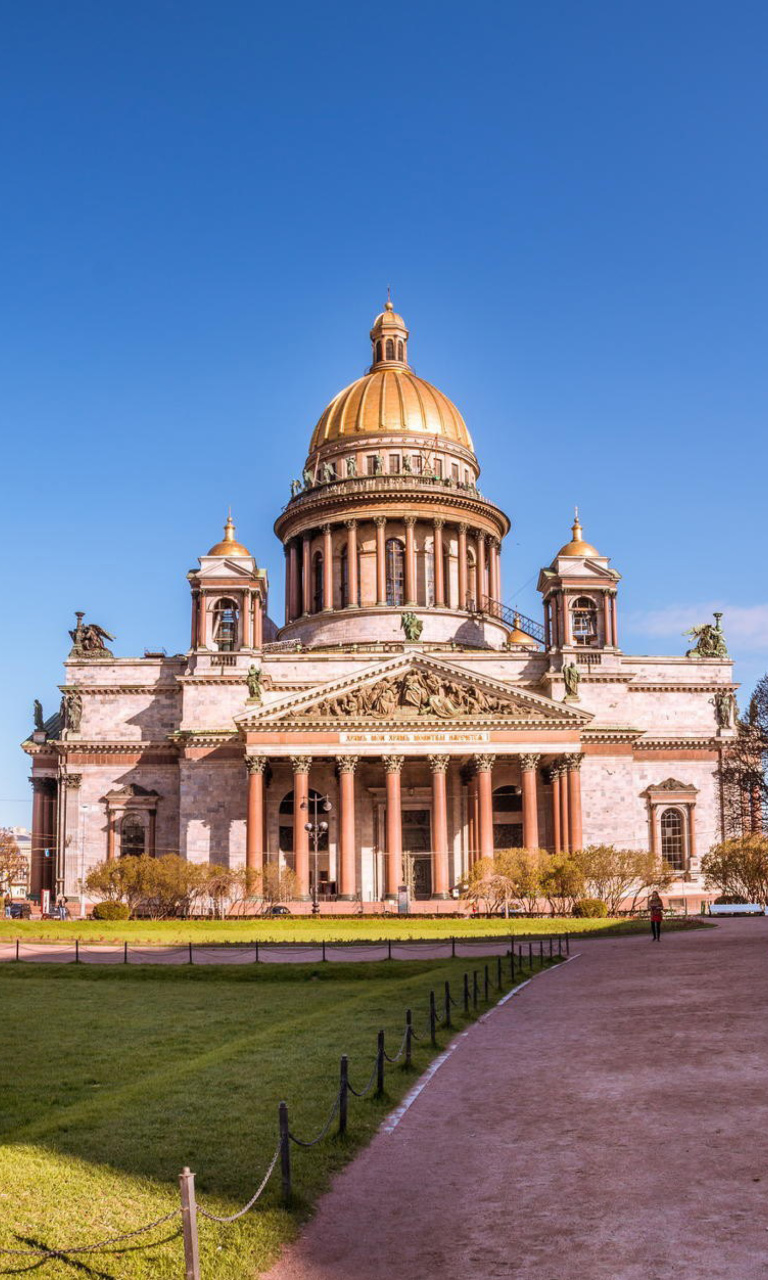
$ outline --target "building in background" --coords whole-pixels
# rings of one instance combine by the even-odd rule
[[[267,574],[236,536],[233,521],[189,575],[191,630],[186,654],[113,657],[108,633],[78,617],[65,667],[61,710],[23,743],[33,762],[32,888],[74,894],[86,868],[108,857],[179,852],[189,859],[258,867],[278,858],[295,869],[303,897],[314,889],[315,862],[306,825],[321,798],[333,805],[317,856],[317,889],[328,901],[382,903],[407,884],[412,900],[440,909],[478,857],[518,844],[558,852],[597,842],[661,852],[680,873],[671,897],[697,907],[702,897],[698,857],[721,836],[720,752],[734,732],[734,684],[718,618],[702,631],[688,656],[627,655],[620,647],[620,575],[585,537],[577,514],[571,536],[540,572],[541,619],[524,619],[503,604],[503,546],[510,518],[478,489],[481,466],[460,410],[410,367],[408,329],[389,301],[372,326],[372,368],[335,397],[313,430],[304,467],[274,525],[285,552],[285,614],[279,627],[269,616]]]

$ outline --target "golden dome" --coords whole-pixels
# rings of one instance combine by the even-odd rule
[[[473,451],[472,441],[462,416],[457,408],[443,393],[404,367],[374,369],[340,392],[324,412],[313,433],[310,445],[310,453],[329,442],[398,432],[448,439]]]
[[[213,546],[208,552],[208,556],[250,556],[248,549],[234,539],[235,526],[229,513],[224,529],[224,539]]]
[[[577,557],[596,557],[600,554],[594,546],[583,540],[582,535],[583,531],[579,519],[578,508],[575,508],[575,521],[572,526],[572,540],[561,548],[556,558],[560,556]]]
[[[519,615],[515,613],[513,621],[513,628],[507,638],[507,645],[522,644],[528,646],[539,643],[531,636],[522,629],[521,621]]]
[[[474,452],[472,441],[460,411],[442,392],[414,374],[408,364],[407,342],[409,334],[404,321],[395,311],[388,295],[384,311],[377,316],[370,334],[373,358],[371,370],[338,394],[326,409],[314,430],[310,444],[310,453],[332,441],[355,441],[358,437],[401,433],[449,440]]]

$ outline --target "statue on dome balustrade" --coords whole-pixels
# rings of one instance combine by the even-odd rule
[[[302,488],[302,484],[300,480],[295,477],[291,482],[291,497],[294,498],[300,493]]]
[[[304,489],[308,489],[314,486],[314,479],[311,470],[308,468],[304,468],[302,474]]]
[[[355,456],[353,455],[346,459],[346,473],[348,478],[353,478],[357,477],[357,462]]]

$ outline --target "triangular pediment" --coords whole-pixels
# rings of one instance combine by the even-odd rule
[[[196,576],[200,579],[210,578],[223,579],[229,578],[242,580],[252,578],[255,563],[252,557],[203,557]]]
[[[277,727],[314,728],[351,722],[425,726],[461,722],[561,728],[581,728],[592,720],[591,714],[516,685],[484,676],[474,676],[464,668],[433,657],[408,655],[375,664],[351,677],[330,681],[309,690],[294,693],[276,703],[246,710],[235,718],[241,728]]]

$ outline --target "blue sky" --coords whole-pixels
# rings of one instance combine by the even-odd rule
[[[75,608],[116,634],[118,654],[185,649],[189,630],[187,571],[217,538],[229,503],[241,537],[272,574],[271,613],[281,617],[283,556],[271,528],[321,410],[336,391],[363,371],[369,356],[367,333],[388,284],[410,327],[413,366],[457,401],[473,433],[484,472],[481,487],[513,517],[504,560],[505,597],[538,617],[535,576],[568,536],[574,502],[580,506],[586,534],[622,573],[619,625],[626,650],[683,653],[682,630],[721,607],[739,678],[749,687],[767,668],[768,598],[764,568],[766,463],[768,12],[760,3],[547,3],[289,4],[38,1],[4,7],[0,63],[1,197],[0,422],[5,442],[2,512],[5,558],[0,755],[0,822],[29,822],[28,766],[17,745],[30,728],[33,697],[54,711]]]

